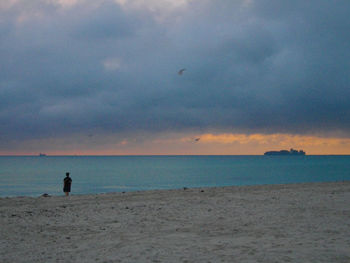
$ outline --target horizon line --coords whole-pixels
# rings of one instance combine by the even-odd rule
[[[105,154],[107,155],[101,154],[60,154],[54,155],[46,154],[43,156],[31,154],[12,154],[6,155],[0,154],[0,157],[39,157],[43,158],[48,157],[142,157],[163,156],[216,156],[266,156],[263,154],[124,154],[126,155],[120,154]],[[302,156],[350,156],[350,154],[306,154]]]

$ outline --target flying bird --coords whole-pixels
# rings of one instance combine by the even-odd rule
[[[178,75],[182,75],[183,73],[186,69],[184,68],[178,71]]]
[[[200,139],[201,138],[196,138],[195,140],[197,143]]]

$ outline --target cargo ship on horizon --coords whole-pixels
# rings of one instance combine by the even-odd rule
[[[287,156],[285,155],[290,156],[303,156],[307,154],[302,150],[299,150],[299,151],[292,148],[288,151],[289,150],[272,151],[268,151],[263,154],[266,155],[278,155],[281,156],[279,155]]]

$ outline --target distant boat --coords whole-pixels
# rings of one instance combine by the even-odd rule
[[[281,156],[279,155],[288,156],[304,156],[306,153],[302,150],[294,150],[293,148],[288,151],[289,150],[272,151],[265,152],[264,155],[277,155]]]
[[[47,155],[43,153],[39,153],[39,157],[43,157],[47,156]]]

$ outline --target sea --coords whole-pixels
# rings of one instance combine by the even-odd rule
[[[63,182],[66,172],[69,172],[73,181],[71,194],[75,195],[138,191],[143,190],[193,188],[231,186],[298,183],[309,182],[333,182],[350,180],[350,156],[310,156],[304,156],[40,156],[0,156],[0,197],[27,196],[39,196],[45,193],[52,195],[63,195]]]

